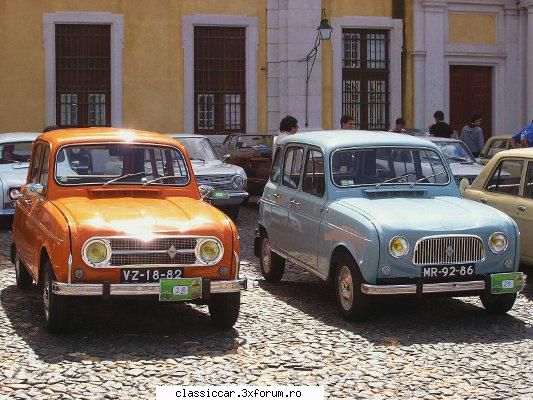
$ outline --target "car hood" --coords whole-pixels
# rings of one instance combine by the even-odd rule
[[[468,164],[454,163],[450,163],[451,170],[454,176],[477,176],[480,174],[484,167],[477,163]]]
[[[5,164],[0,166],[0,179],[4,185],[11,187],[20,187],[26,181],[28,173],[28,164],[27,163],[23,164]]]
[[[396,232],[400,234],[404,231],[412,231],[440,233],[446,233],[476,231],[478,232],[484,228],[500,229],[510,218],[499,211],[487,206],[466,199],[447,196],[442,197],[420,198],[403,198],[399,197],[382,199],[350,198],[339,199],[338,203],[347,208],[359,212],[371,220],[375,225],[388,232]]]
[[[193,160],[191,162],[195,175],[200,176],[223,175],[231,175],[240,174],[246,176],[244,170],[240,167],[235,165],[224,163],[220,160],[202,161]]]
[[[153,198],[108,198],[96,199],[84,197],[72,197],[55,200],[54,204],[71,220],[80,235],[84,236],[101,235],[121,235],[144,238],[154,235],[167,234],[198,234],[222,237],[225,226],[231,224],[226,216],[213,207],[201,201],[185,197]]]

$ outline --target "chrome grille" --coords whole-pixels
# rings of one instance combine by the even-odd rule
[[[112,255],[110,261],[110,266],[145,265],[152,265],[156,264],[165,265],[195,265],[197,261],[195,253],[195,249],[197,242],[197,238],[180,238],[167,237],[163,238],[157,238],[147,241],[131,238],[108,238],[112,249]]]
[[[200,185],[207,185],[211,186],[216,189],[230,190],[234,189],[231,180],[232,176],[228,175],[222,176],[196,176],[197,182]]]
[[[113,252],[120,250],[135,250],[144,251],[167,250],[172,246],[179,250],[182,249],[189,249],[194,250],[197,242],[197,238],[157,238],[148,241],[144,241],[132,238],[110,238],[109,240]]]
[[[190,265],[196,263],[196,257],[194,253],[181,254],[179,253],[172,258],[166,253],[154,253],[132,254],[114,254],[113,252],[110,262],[111,266],[140,265],[150,264],[173,265]]]
[[[416,244],[413,256],[413,265],[436,265],[453,264],[474,263],[484,261],[485,257],[485,250],[481,239],[476,236],[434,236],[420,239]]]

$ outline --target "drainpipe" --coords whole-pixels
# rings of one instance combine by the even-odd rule
[[[392,18],[395,19],[401,19],[403,24],[402,34],[403,36],[403,42],[401,56],[401,88],[402,92],[401,107],[401,116],[404,117],[404,113],[406,109],[406,76],[407,78],[406,63],[407,56],[406,47],[406,32],[407,28],[412,29],[412,27],[406,27],[405,20],[405,0],[391,0]],[[401,117],[399,116],[394,116],[394,118]],[[392,126],[393,121],[391,121]]]

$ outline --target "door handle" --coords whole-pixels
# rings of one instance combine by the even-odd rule
[[[486,203],[488,202],[488,199],[484,197],[481,197],[480,200],[480,202],[485,204]]]
[[[523,205],[518,205],[517,208],[519,211],[526,211],[527,209],[527,207]]]
[[[274,198],[279,199],[281,196],[281,194],[277,193],[273,193],[272,195]]]
[[[302,203],[299,201],[291,200],[290,203],[295,206],[298,206]]]

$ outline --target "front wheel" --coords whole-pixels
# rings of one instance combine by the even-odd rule
[[[272,283],[276,283],[280,282],[283,276],[285,267],[285,260],[280,256],[272,251],[267,237],[262,237],[260,243],[260,263],[261,271],[263,276],[266,281]]]
[[[52,288],[52,283],[54,279],[54,274],[50,262],[48,261],[44,264],[42,290],[43,312],[45,320],[45,327],[48,332],[53,333],[57,333],[63,330],[66,318],[66,312],[65,299],[53,293]]]
[[[224,329],[228,329],[234,326],[238,318],[240,309],[240,292],[234,293],[212,294],[208,306],[211,319],[214,324],[219,327]]]
[[[480,295],[480,299],[486,311],[491,314],[504,314],[511,310],[515,302],[517,296],[516,293],[499,294],[497,295],[489,294],[484,294]]]
[[[348,320],[356,320],[363,319],[368,316],[370,305],[370,298],[361,292],[362,277],[358,269],[354,260],[348,256],[342,256],[339,260],[335,275],[335,288],[337,303],[340,312],[343,317]]]

